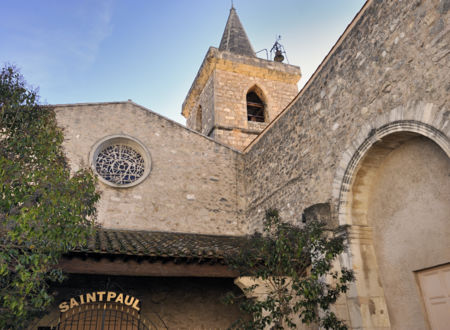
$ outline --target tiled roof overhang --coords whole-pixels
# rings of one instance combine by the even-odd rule
[[[132,231],[100,229],[94,235],[89,238],[86,245],[73,250],[72,253],[100,254],[138,256],[149,257],[203,259],[208,258],[222,259],[225,257],[237,253],[246,240],[246,236],[223,236],[183,233],[139,231]]]
[[[185,233],[136,231],[99,229],[93,236],[89,238],[86,245],[75,249],[65,255],[61,261],[61,266],[67,273],[101,274],[143,276],[194,276],[217,277],[234,277],[239,275],[227,266],[226,261],[227,256],[237,254],[247,239],[245,236],[221,236]]]

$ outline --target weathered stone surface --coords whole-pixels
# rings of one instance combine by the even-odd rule
[[[302,221],[303,223],[307,223],[312,221],[316,221],[325,223],[330,226],[332,226],[336,225],[336,223],[332,223],[332,220],[330,207],[329,203],[321,203],[310,206],[303,211],[302,217]]]
[[[351,159],[353,154],[369,135],[371,131],[389,122],[408,119],[435,124],[442,132],[446,132],[448,119],[443,122],[442,117],[448,110],[449,100],[448,87],[448,56],[442,55],[448,52],[448,27],[443,27],[442,22],[448,19],[448,12],[442,13],[436,1],[402,2],[372,1],[321,69],[287,110],[246,150],[244,175],[248,209],[246,214],[250,230],[257,225],[264,210],[270,207],[280,208],[283,219],[299,222],[303,209],[313,204],[331,201],[333,210],[337,210],[338,196],[333,195],[331,188],[338,173],[346,170],[346,158]]]
[[[260,229],[266,208],[278,208],[284,220],[300,223],[302,219],[326,219],[333,224],[349,224],[349,252],[342,256],[340,265],[354,269],[357,281],[336,308],[354,329],[375,329],[400,328],[404,319],[409,318],[408,328],[427,326],[425,312],[420,310],[420,291],[414,279],[414,272],[447,262],[448,250],[445,221],[448,214],[448,191],[439,186],[448,187],[446,173],[450,156],[449,65],[449,1],[368,1],[306,86],[277,119],[270,123],[247,122],[245,95],[256,84],[262,91],[269,110],[267,120],[272,121],[294,96],[299,70],[295,67],[210,48],[183,105],[183,112],[190,127],[236,149],[245,150],[241,153],[131,103],[118,103],[56,106],[58,123],[65,128],[65,146],[73,171],[87,164],[92,147],[98,140],[112,134],[125,134],[137,138],[150,150],[153,166],[150,176],[140,184],[130,189],[116,189],[99,183],[103,193],[98,217],[105,228],[150,230],[194,233],[242,235]],[[414,316],[403,311],[410,306],[399,302],[393,292],[414,301],[411,305]],[[384,167],[397,152],[404,153],[387,172]],[[430,169],[440,174],[424,181]],[[424,252],[414,254],[420,245],[428,245]],[[430,159],[430,164],[420,159],[423,154]],[[396,292],[400,280],[404,289]],[[410,190],[418,195],[409,199]],[[415,242],[404,243],[414,236]],[[423,211],[436,205],[435,210]],[[390,183],[396,186],[385,190]],[[396,273],[397,264],[403,265]],[[419,135],[424,141],[415,141]]]
[[[190,128],[194,129],[201,133],[205,135],[210,136],[215,124],[215,113],[214,90],[214,74],[209,78],[200,95],[198,101],[194,110],[191,115],[187,118],[186,122],[186,126]]]
[[[416,280],[413,275],[415,271],[447,263],[450,255],[450,227],[449,223],[450,213],[450,159],[436,144],[423,137],[417,137],[407,141],[387,155],[378,170],[372,184],[368,203],[367,222],[374,230],[373,242],[378,264],[380,281],[383,287],[392,328],[423,329],[427,327],[425,319],[421,316],[422,308]]]
[[[98,220],[105,228],[166,231],[213,234],[242,234],[242,227],[239,223],[241,210],[237,210],[237,188],[236,175],[238,153],[203,136],[131,102],[56,106],[57,122],[64,128],[65,138],[64,147],[72,169],[76,170],[83,166],[88,166],[90,153],[97,141],[113,134],[124,134],[138,139],[149,150],[152,160],[152,169],[149,177],[137,186],[130,188],[114,188],[99,182],[102,197],[98,207]]]
[[[187,126],[215,139],[238,150],[242,150],[282,111],[297,93],[297,82],[300,77],[300,68],[291,65],[265,60],[211,47],[208,52],[201,67],[183,104],[182,113],[187,119]],[[248,121],[246,96],[249,90],[257,89],[260,97],[265,106],[265,122],[254,122]]]
[[[332,221],[349,225],[349,252],[341,258],[341,265],[355,270],[356,281],[339,308],[353,329],[422,329],[427,327],[426,311],[420,309],[422,297],[415,278],[415,272],[444,263],[450,247],[445,240],[448,235],[448,200],[448,174],[450,150],[449,129],[449,28],[443,23],[449,21],[449,13],[441,1],[369,1],[311,80],[292,103],[244,152],[244,188],[246,192],[246,217],[249,232],[259,228],[265,209],[278,208],[283,219],[299,223],[303,212],[308,213],[310,205],[330,202]],[[397,153],[406,153],[389,171],[390,176],[383,178],[383,172]],[[422,136],[423,142],[414,142],[417,136]]]

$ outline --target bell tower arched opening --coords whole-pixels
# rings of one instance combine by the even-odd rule
[[[199,105],[196,111],[196,122],[195,127],[196,131],[201,132],[202,132],[202,126],[203,128],[202,121],[202,107],[203,106]]]
[[[263,92],[259,87],[255,85],[249,89],[246,95],[247,119],[248,121],[259,122],[268,122],[267,109],[267,104],[266,99]]]

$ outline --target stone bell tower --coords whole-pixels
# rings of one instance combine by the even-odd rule
[[[262,59],[257,57],[236,12],[232,6],[219,47],[210,47],[199,70],[182,106],[182,114],[187,120],[187,127],[198,131],[237,150],[242,150],[285,108],[298,92],[297,83],[301,76],[299,67],[279,62]]]

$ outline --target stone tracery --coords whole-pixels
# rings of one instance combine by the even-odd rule
[[[106,180],[115,184],[122,185],[130,184],[142,177],[145,171],[145,161],[142,155],[129,146],[121,144],[115,144],[108,146],[99,152],[95,163],[95,167],[98,174]]]

